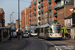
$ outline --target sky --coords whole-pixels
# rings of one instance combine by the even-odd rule
[[[18,18],[18,0],[0,0],[0,8],[4,8],[3,9],[5,13],[5,24],[10,23],[10,15],[13,11],[14,12],[13,15],[13,17],[11,15],[11,21],[12,19],[13,18],[14,24]],[[21,16],[21,11],[25,9],[25,7],[29,7],[31,0],[19,0],[20,4],[20,18]]]

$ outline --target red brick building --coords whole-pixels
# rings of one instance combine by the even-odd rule
[[[0,9],[0,27],[5,27],[5,15],[4,17],[5,14],[3,9],[1,7]]]
[[[69,16],[71,14],[73,13],[70,11],[70,9],[73,9],[73,6],[70,3],[71,3],[71,1],[69,0],[68,1],[61,1],[61,5],[60,5],[60,2],[57,4],[58,7],[55,8],[57,10],[57,22],[63,25],[62,26],[68,26],[68,25],[66,25],[66,22],[69,22],[64,20],[65,17]],[[69,5],[67,5],[68,3]],[[58,6],[59,4],[60,6]],[[72,0],[73,1],[73,0]],[[73,2],[72,2],[73,3]]]
[[[37,0],[33,0],[32,2],[31,0],[30,10],[29,10],[31,19],[30,22],[31,20],[31,25],[36,25],[37,23]]]
[[[25,10],[21,11],[21,25],[23,32],[25,29]]]

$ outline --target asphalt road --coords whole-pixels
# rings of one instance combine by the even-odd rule
[[[25,43],[26,44],[16,50],[75,50],[75,42],[74,42],[70,40],[47,40],[35,37],[31,37],[29,38],[25,38],[26,43],[25,41]],[[75,40],[74,39],[74,41],[75,41]]]
[[[36,37],[31,37],[29,38],[25,38],[25,45],[24,45],[17,49],[18,50],[48,50],[48,48],[46,47],[48,47],[46,43],[45,43],[41,40],[40,40]]]
[[[14,40],[16,41],[13,40],[12,42],[8,42],[1,45],[0,46],[0,50],[75,50],[75,39],[74,41],[70,40],[47,40],[35,37],[31,37],[29,38],[24,38],[21,40],[16,40],[18,41]],[[11,47],[12,47],[12,48],[11,49]]]

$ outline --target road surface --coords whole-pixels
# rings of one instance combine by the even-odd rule
[[[15,40],[17,41],[13,40],[12,42],[8,42],[1,45],[0,46],[0,50],[75,50],[75,40],[47,40],[35,37],[30,37],[28,38],[24,38],[20,40]]]

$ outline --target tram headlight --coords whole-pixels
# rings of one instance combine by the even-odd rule
[[[59,34],[59,36],[62,36],[62,34]]]
[[[49,35],[52,36],[52,34]]]

